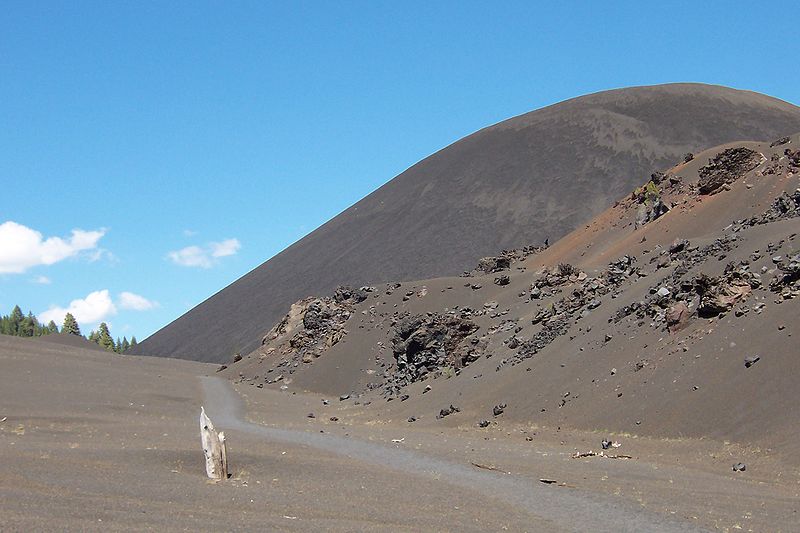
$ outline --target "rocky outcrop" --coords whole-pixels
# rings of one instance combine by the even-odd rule
[[[752,170],[763,160],[759,153],[744,147],[726,149],[719,153],[705,166],[699,169],[698,192],[703,195],[716,193],[723,187],[736,181]]]
[[[509,269],[511,264],[511,257],[502,256],[485,257],[480,259],[475,270],[481,274],[487,274],[499,272]]]
[[[300,300],[292,305],[289,312],[262,338],[261,347],[256,352],[260,358],[279,356],[285,357],[276,367],[286,366],[291,374],[299,363],[310,363],[342,340],[347,333],[345,325],[351,314],[355,305],[364,300],[372,289],[367,287],[356,289],[342,285],[335,291],[333,296],[321,298],[311,297]]]
[[[637,228],[659,218],[670,210],[662,200],[660,188],[657,186],[668,177],[662,173],[658,172],[651,175],[651,180],[646,184],[633,192],[632,197],[638,204],[635,224]]]
[[[591,278],[571,265],[561,264],[535,281],[532,290],[532,299],[534,289],[539,290],[538,294],[543,294],[542,287],[547,288],[556,287],[559,293],[562,287],[571,284],[568,296],[563,297],[547,306],[541,308],[532,319],[533,325],[541,324],[541,329],[528,340],[517,344],[517,352],[509,358],[502,360],[496,368],[496,372],[508,364],[513,366],[535,355],[559,337],[566,334],[575,320],[587,315],[601,305],[601,297],[611,292],[621,285],[624,281],[638,272],[638,267],[634,266],[635,258],[626,255],[610,263],[607,268],[601,275]],[[554,295],[550,291],[547,296]]]
[[[464,272],[463,276],[472,276],[497,273],[510,269],[512,264],[522,260],[532,255],[539,253],[547,248],[547,240],[543,246],[533,246],[533,245],[507,250],[502,250],[498,256],[489,256],[479,259],[477,266],[471,271]]]
[[[697,310],[698,316],[702,318],[711,318],[728,311],[738,302],[746,299],[752,291],[751,283],[757,286],[756,280],[750,272],[744,269],[737,269],[731,262],[722,277],[710,277],[702,274],[694,279],[694,289],[700,298]]]
[[[407,316],[398,321],[394,326],[391,342],[395,363],[395,367],[389,381],[389,392],[397,391],[404,386],[423,379],[431,373],[444,369],[455,371],[469,364],[481,356],[482,350],[479,342],[468,343],[464,340],[480,328],[468,318],[452,314],[428,313],[428,314]]]

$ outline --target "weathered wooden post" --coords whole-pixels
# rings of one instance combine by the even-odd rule
[[[228,475],[227,452],[224,432],[217,433],[211,421],[207,416],[202,405],[201,407],[200,422],[202,447],[205,455],[207,476],[212,479],[227,479]]]

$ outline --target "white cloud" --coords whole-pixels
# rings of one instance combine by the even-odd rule
[[[212,254],[215,258],[235,255],[241,247],[239,240],[234,238],[219,242],[213,242],[209,244]]]
[[[167,256],[173,263],[183,266],[189,267],[210,268],[215,264],[215,260],[224,257],[235,255],[241,247],[241,245],[238,239],[233,238],[218,242],[211,242],[202,247],[194,245],[186,247],[176,251],[169,252]]]
[[[55,306],[39,314],[39,318],[42,323],[47,323],[52,320],[59,325],[63,323],[64,318],[67,313],[71,313],[80,325],[89,324],[94,325],[117,313],[117,309],[110,296],[108,290],[103,290],[91,292],[86,298],[72,300],[66,308]]]
[[[32,282],[35,283],[40,284],[47,285],[52,283],[52,280],[46,276],[41,275],[32,279]]]
[[[190,246],[176,251],[172,251],[168,253],[168,258],[175,263],[182,266],[193,267],[209,268],[213,265],[207,251],[197,246]]]
[[[197,235],[198,233],[199,232],[189,229],[184,229],[183,231],[183,235],[187,237],[192,237]]]
[[[159,306],[158,302],[152,301],[140,295],[126,291],[119,294],[118,302],[119,308],[138,311],[146,311]]]
[[[7,221],[0,225],[0,273],[22,273],[32,267],[40,265],[50,265],[76,255],[82,251],[95,249],[99,240],[104,236],[105,230],[86,231],[79,229],[72,230],[71,238],[50,237],[45,239],[41,233],[25,226],[12,221]]]

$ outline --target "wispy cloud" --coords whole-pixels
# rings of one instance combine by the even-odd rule
[[[105,230],[86,231],[79,229],[72,230],[71,237],[65,239],[58,237],[43,238],[42,233],[12,221],[7,221],[0,225],[0,273],[23,273],[31,267],[42,265],[50,265],[77,255],[81,252],[96,249],[98,241],[105,235]]]
[[[52,283],[52,280],[46,276],[40,275],[30,280],[34,283],[39,284],[48,285]]]
[[[219,258],[235,255],[241,247],[240,241],[236,237],[218,242],[211,242],[201,247],[195,245],[186,247],[179,250],[169,252],[167,256],[172,262],[181,266],[204,268],[212,268]]]
[[[193,267],[209,268],[212,266],[212,262],[207,251],[197,246],[189,246],[182,249],[175,251],[168,252],[168,258],[174,263],[182,266]]]
[[[158,302],[153,301],[137,294],[125,291],[125,292],[120,293],[118,300],[118,304],[120,308],[125,309],[139,311],[146,311],[158,307]]]

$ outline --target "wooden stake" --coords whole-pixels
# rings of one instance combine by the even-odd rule
[[[206,473],[209,478],[222,480],[227,479],[228,475],[227,454],[225,438],[224,432],[217,433],[211,421],[207,416],[202,405],[201,407],[200,422],[202,447],[204,452],[206,464]]]

